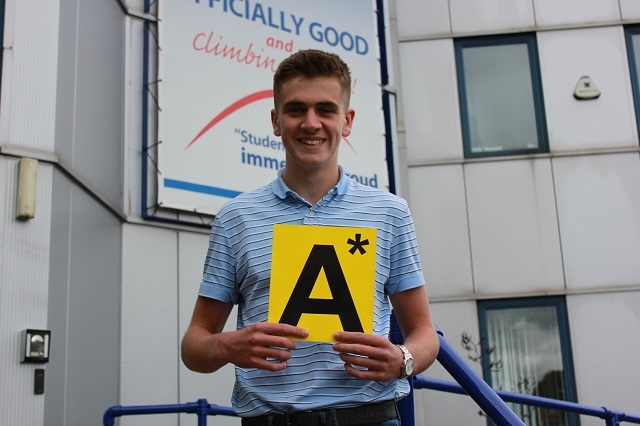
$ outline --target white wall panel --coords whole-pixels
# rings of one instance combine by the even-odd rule
[[[545,32],[538,33],[539,52],[550,147],[551,152],[583,149],[637,146],[638,142],[628,63],[622,26]],[[590,76],[601,91],[600,97],[593,100],[576,100],[572,95],[581,76]]]
[[[640,18],[640,3],[636,0],[619,0],[620,7],[621,17],[624,20],[636,19]]]
[[[403,105],[408,161],[412,163],[450,159],[462,159],[463,155],[455,64],[453,44],[451,39],[404,43],[400,44],[400,62],[412,65],[400,67],[402,90],[400,101]]]
[[[60,161],[65,163],[91,187],[117,209],[121,210],[123,193],[122,172],[124,114],[129,111],[123,111],[125,72],[125,46],[124,15],[120,5],[113,1],[92,1],[69,0],[60,2],[60,27],[58,49],[58,69],[55,132],[55,149]]]
[[[613,21],[618,20],[620,16],[620,11],[618,0],[605,0],[589,1],[587,5],[584,0],[533,0],[537,26],[544,26],[568,24],[574,24]]]
[[[2,409],[0,413],[0,425],[29,426],[43,424],[45,395],[34,395],[33,384],[35,367],[47,369],[46,365],[20,364],[20,332],[27,328],[48,328],[48,296],[51,226],[52,166],[40,163],[38,167],[36,202],[36,218],[23,222],[15,220],[15,209],[18,168],[18,159],[4,157],[0,158],[0,205],[2,209],[0,216],[0,378],[0,398]],[[59,1],[43,2],[35,0],[4,0],[2,65],[2,93],[0,99],[0,145],[10,145],[50,152],[54,145],[58,34]]]
[[[557,196],[559,220],[568,289],[579,289],[605,288],[609,286],[637,286],[640,282],[640,200],[640,159],[637,153],[553,159],[553,164]]]
[[[190,322],[199,287],[202,277],[203,268],[208,242],[208,234],[198,234],[182,232],[179,238],[179,334],[181,339]],[[180,360],[179,374],[180,402],[192,402],[204,398],[210,403],[228,407],[231,406],[231,396],[235,378],[233,365],[228,365],[213,374],[203,374],[189,371]],[[207,425],[222,426],[240,424],[239,418],[220,416],[209,416]],[[235,330],[236,326],[237,308],[234,307],[225,327],[225,331]],[[189,414],[182,414],[181,422],[187,425],[195,423],[194,415]]]
[[[396,8],[396,13],[398,21],[398,36],[401,38],[412,38],[421,37],[439,34],[446,34],[450,33],[450,25],[448,0],[432,0],[428,1],[418,0],[395,0]]]
[[[465,165],[465,178],[468,197],[469,221],[475,290],[477,294],[487,295],[508,293],[512,294],[563,290],[563,275],[550,161],[546,159],[471,164]]]
[[[142,108],[141,108],[143,92],[139,89],[143,86],[143,73],[138,71],[143,68],[144,55],[142,43],[136,43],[130,42],[125,45],[125,52],[126,58],[124,95],[123,142],[123,186],[125,193],[123,197],[123,212],[134,217],[142,216],[141,207],[141,197],[142,185],[138,184],[142,175],[142,161],[140,157],[140,153],[142,142],[141,138],[143,126]],[[135,35],[144,34],[144,22],[137,19],[126,19],[123,27],[126,33],[125,40],[135,39]]]
[[[637,385],[640,381],[640,369],[632,367],[637,364],[640,348],[640,302],[640,292],[605,293],[571,296],[567,298],[568,311],[573,350],[576,381],[579,402],[597,407],[604,406],[636,414],[640,411]],[[602,420],[590,418],[589,422],[583,421],[582,426],[602,425]]]
[[[51,182],[52,169],[50,165],[39,164],[38,169],[36,196],[36,218],[26,221],[19,221],[15,218],[19,161],[14,158],[0,157],[0,261],[0,378],[0,398],[2,408],[0,412],[0,425],[28,426],[42,424],[43,418],[44,396],[33,394],[34,369],[39,368],[46,368],[46,364],[20,364],[21,344],[20,334],[23,329],[50,329],[47,321],[50,230],[51,224]],[[52,339],[57,338],[52,332]]]
[[[486,418],[479,415],[480,409],[470,396],[464,395],[459,395],[425,389],[414,390],[416,425],[452,425],[483,426],[487,425]],[[472,335],[476,340],[479,336],[476,304],[472,301],[462,301],[464,302],[431,303],[431,308],[434,321],[443,333],[444,337],[455,350],[466,360],[468,354],[460,344],[462,332],[466,332]],[[454,381],[450,374],[436,361],[423,375],[427,377],[450,381]],[[468,361],[470,365],[478,374],[482,375],[480,363]]]
[[[532,27],[534,24],[534,17],[532,0],[485,0],[481,1],[473,0],[450,0],[451,17],[453,33],[458,34],[458,33],[481,32],[514,29]]]
[[[428,291],[430,299],[465,296],[473,294],[473,285],[472,281],[463,171],[461,165],[449,165],[447,166],[415,167],[409,169],[411,203],[410,205],[416,228],[417,237]]]
[[[395,162],[398,168],[395,170],[396,180],[396,195],[406,199],[409,199],[409,191],[407,157],[407,152],[406,145],[404,142],[404,136],[401,132],[398,136],[398,145],[394,154],[396,155]]]
[[[74,425],[93,424],[107,407],[118,403],[120,394],[121,349],[120,330],[124,326],[121,320],[122,238],[121,221],[83,189],[58,170],[54,169],[52,182],[51,219],[50,243],[48,320],[52,331],[51,359],[47,376],[45,407],[46,425]]]
[[[48,151],[53,151],[54,141],[56,96],[59,1],[43,2],[35,0],[5,0],[6,6],[4,21],[4,30],[2,72],[2,96],[0,100],[0,143]]]
[[[178,240],[176,232],[145,226],[123,225],[122,320],[121,405],[169,404],[178,402],[178,373],[179,351],[177,287],[178,277]],[[153,416],[153,425],[175,425],[178,417],[174,415]],[[142,417],[130,416],[122,419],[122,425],[142,425],[149,424],[150,419]]]

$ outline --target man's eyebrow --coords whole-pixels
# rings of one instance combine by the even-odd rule
[[[323,107],[338,108],[339,106],[338,104],[332,101],[320,101],[313,104],[313,107]],[[291,107],[308,106],[305,102],[297,100],[291,100],[291,101],[284,102],[283,107]]]
[[[316,103],[316,106],[325,107],[338,107],[340,106],[336,103],[331,101],[323,101]]]
[[[292,100],[293,101],[288,101],[283,104],[283,107],[299,106],[304,105],[304,102],[300,101]]]

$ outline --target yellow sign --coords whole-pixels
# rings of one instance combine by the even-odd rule
[[[373,320],[376,248],[376,228],[293,225],[274,224],[268,322],[297,325],[309,331],[308,341],[334,342],[333,334],[338,331],[358,331],[372,334]]]

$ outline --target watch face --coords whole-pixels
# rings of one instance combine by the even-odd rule
[[[406,360],[405,374],[406,373],[407,375],[411,375],[412,372],[414,367],[414,360],[411,358],[410,358]]]

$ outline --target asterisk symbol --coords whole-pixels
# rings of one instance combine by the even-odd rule
[[[356,235],[355,233],[355,242],[352,238],[348,238],[347,243],[353,246],[349,251],[352,255],[355,254],[356,250],[357,250],[362,254],[366,253],[366,251],[363,246],[368,245],[369,245],[369,243],[368,239],[361,241],[361,234],[357,233]]]

